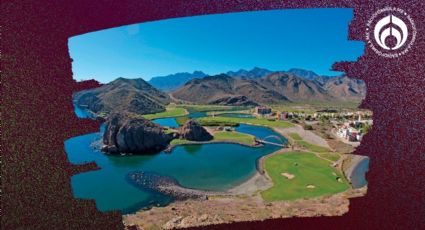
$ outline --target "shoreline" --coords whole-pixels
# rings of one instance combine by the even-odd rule
[[[190,114],[188,110],[184,108],[183,108],[185,111],[185,113],[181,115],[169,115],[157,117],[151,118],[147,118],[143,116],[150,115],[154,115],[152,114],[144,114],[140,116],[142,116],[146,119],[150,120],[151,121],[158,119],[171,118],[175,118],[182,117],[186,116]],[[164,112],[166,112],[165,110]]]
[[[350,164],[348,168],[345,170],[343,170],[343,172],[346,178],[349,182],[352,187],[354,188],[352,182],[352,180],[353,174],[360,165],[365,161],[370,161],[370,158],[366,156],[358,155],[351,154],[352,159],[351,160],[349,163]],[[369,168],[369,167],[368,168],[364,173],[363,175],[364,179]],[[366,185],[367,187],[367,183],[366,179],[365,179],[366,183],[365,187]],[[363,185],[362,187],[364,187]],[[369,162],[368,163],[369,165]]]
[[[264,155],[256,160],[256,170],[254,174],[248,179],[238,185],[234,186],[234,187],[227,190],[229,192],[233,195],[252,195],[260,191],[264,191],[273,186],[272,180],[265,170],[264,167],[264,162],[266,158],[276,155],[289,150],[289,148],[282,148],[269,154]]]
[[[258,194],[253,196],[243,197],[236,196],[228,197],[215,197],[205,200],[195,200],[191,199],[183,201],[176,201],[165,207],[154,207],[148,210],[140,210],[133,214],[129,214],[123,215],[123,222],[126,227],[139,227],[143,229],[176,229],[192,227],[200,227],[215,224],[221,224],[237,222],[256,221],[261,221],[269,219],[299,217],[336,216],[341,216],[349,211],[349,207],[350,199],[363,196],[367,191],[367,186],[360,189],[350,189],[344,192],[327,196],[289,201],[285,200],[281,201],[264,202]]]
[[[153,183],[152,189],[156,191],[164,194],[173,196],[174,195],[181,200],[181,199],[194,198],[208,199],[208,197],[214,196],[235,197],[233,196],[244,195],[251,196],[255,194],[260,191],[264,191],[273,186],[273,183],[271,179],[267,174],[264,169],[262,164],[266,158],[282,152],[282,148],[276,151],[261,157],[256,160],[256,169],[254,174],[247,179],[236,185],[230,188],[221,191],[219,190],[205,190],[193,188],[183,187],[177,182],[173,183],[157,184]]]

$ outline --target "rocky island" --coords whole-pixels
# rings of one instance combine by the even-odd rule
[[[173,139],[180,139],[190,141],[194,141],[203,142],[212,140],[213,136],[195,120],[189,120],[181,127],[177,130],[172,130],[167,133],[165,132],[165,128],[141,116],[129,113],[113,113],[106,119],[106,129],[102,141],[103,142],[102,151],[108,153],[121,153],[144,154],[157,153],[165,149]]]
[[[103,138],[103,144],[102,151],[110,153],[131,153],[138,154],[155,153],[160,151],[167,147],[170,141],[173,139],[172,134],[167,134],[164,132],[164,128],[140,116],[135,116],[128,113],[116,113],[109,116],[106,122],[106,129]]]
[[[213,139],[213,136],[203,127],[195,120],[188,120],[179,130],[179,132],[180,138],[185,139],[191,141],[209,141]]]

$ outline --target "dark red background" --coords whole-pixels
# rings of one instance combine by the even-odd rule
[[[117,1],[96,0],[38,1],[2,1],[1,6],[1,53],[2,65],[1,92],[2,140],[1,144],[2,162],[2,229],[122,229],[121,215],[117,212],[102,213],[98,212],[93,201],[73,199],[69,177],[85,170],[94,169],[96,165],[74,166],[67,161],[63,143],[68,138],[97,130],[98,126],[94,121],[77,119],[73,112],[71,96],[74,90],[96,86],[94,82],[78,84],[72,79],[71,61],[67,45],[68,37],[103,29],[139,22],[194,15],[252,10],[291,8],[336,7],[354,8],[354,18],[350,26],[350,39],[363,40],[367,19],[378,9],[388,6],[396,6],[408,12],[415,21],[417,29],[417,39],[410,52],[400,58],[389,59],[378,56],[366,46],[365,54],[356,63],[337,63],[333,68],[346,71],[348,75],[365,80],[368,88],[367,97],[361,107],[373,110],[374,126],[355,153],[372,157],[368,174],[369,188],[367,196],[350,200],[350,211],[341,217],[290,218],[260,222],[212,226],[217,229],[258,229],[262,228],[309,229],[425,229],[425,169],[425,55],[425,0],[412,1],[404,0],[372,2],[331,0],[323,1],[270,0],[266,1],[242,0],[125,0]]]

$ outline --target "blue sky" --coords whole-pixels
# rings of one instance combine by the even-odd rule
[[[259,11],[198,16],[164,20],[119,27],[76,36],[69,39],[69,51],[73,60],[72,67],[75,80],[95,79],[104,83],[111,81],[119,77],[149,79],[155,76],[161,76],[179,72],[192,72],[196,70],[201,70],[208,74],[217,74],[231,70],[248,69],[255,67],[267,68],[271,70],[287,70],[291,68],[304,68],[323,75],[336,75],[340,73],[330,71],[332,63],[339,61],[354,61],[363,53],[364,43],[356,41],[348,41],[348,26],[353,14],[352,9],[296,9],[288,10]]]

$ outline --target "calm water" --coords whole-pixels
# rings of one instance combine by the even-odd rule
[[[179,125],[174,117],[169,117],[171,118],[161,118],[152,120],[153,122],[162,126],[169,127],[179,127]],[[223,113],[225,114],[220,114],[216,116],[228,117],[247,118],[251,118],[255,117],[249,114],[237,113]],[[193,113],[188,114],[189,118],[199,118],[207,116],[208,115],[204,112],[193,112]]]
[[[369,169],[369,158],[367,157],[360,161],[353,171],[351,178],[351,181],[353,188],[360,188],[367,185],[366,174]]]
[[[69,161],[74,164],[80,164],[94,161],[102,169],[74,175],[71,179],[71,184],[75,197],[86,199],[95,199],[98,209],[102,211],[115,210],[120,210],[124,213],[130,213],[153,204],[165,205],[173,201],[168,196],[134,187],[126,181],[125,177],[129,172],[138,171],[149,171],[176,178],[180,184],[186,187],[213,190],[224,190],[235,186],[250,178],[255,172],[257,158],[275,151],[279,148],[268,144],[264,147],[254,148],[233,144],[213,144],[178,146],[170,153],[162,153],[146,156],[114,156],[106,155],[92,147],[93,142],[100,140],[104,127],[102,126],[99,132],[76,137],[66,140],[65,147]],[[267,128],[247,125],[241,125],[236,129],[241,132],[253,134],[261,138],[270,135],[277,135],[274,131]]]
[[[178,127],[180,126],[177,122],[175,117],[170,117],[166,118],[160,118],[152,120],[153,122],[162,126],[169,127]],[[190,114],[186,115],[187,116],[192,119],[192,118],[194,119],[198,118],[205,117],[207,116],[206,112],[201,112],[193,111],[189,110]]]
[[[158,118],[160,119],[155,119],[151,121],[162,126],[167,127],[179,127],[179,125],[176,120],[175,118]]]
[[[207,115],[207,113],[206,112],[202,112],[192,111],[189,109],[188,108],[189,113],[189,115],[188,113],[189,118],[197,118],[206,117]]]
[[[85,109],[80,107],[75,104],[74,105],[74,113],[75,113],[77,117],[82,118],[94,118],[93,114],[88,111]]]

